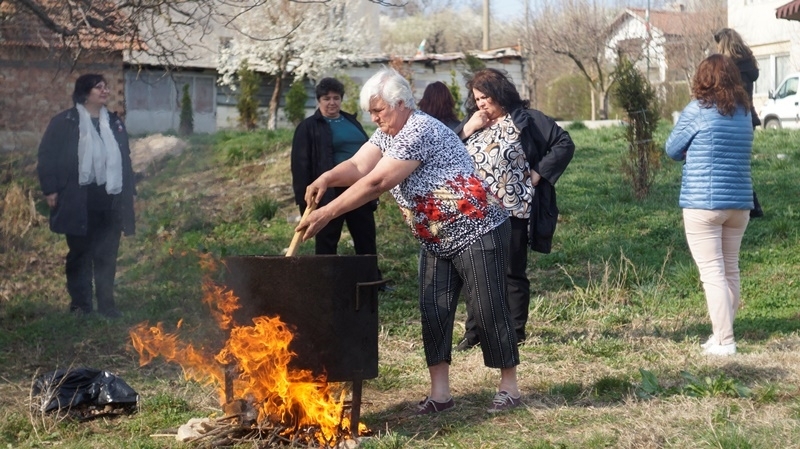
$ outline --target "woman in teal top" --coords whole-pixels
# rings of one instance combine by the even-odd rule
[[[315,91],[318,107],[314,114],[301,122],[296,129],[293,140],[291,158],[291,166],[295,198],[302,214],[307,206],[304,197],[306,189],[318,176],[351,157],[368,140],[368,136],[355,116],[340,110],[345,90],[343,84],[335,78],[323,78],[316,86]],[[345,222],[352,237],[356,254],[376,254],[376,235],[374,213],[377,207],[377,199],[332,220],[315,238],[315,254],[336,254],[343,226]],[[319,206],[324,206],[344,192],[347,187],[340,187],[327,191]]]

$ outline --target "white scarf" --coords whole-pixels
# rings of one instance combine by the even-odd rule
[[[81,104],[76,104],[79,115],[79,137],[78,148],[79,170],[79,185],[87,185],[94,182],[98,185],[106,184],[106,193],[111,194],[119,194],[122,189],[122,162],[120,149],[109,124],[109,115],[105,106],[101,108],[99,120],[100,124],[100,132],[98,133],[86,108]]]

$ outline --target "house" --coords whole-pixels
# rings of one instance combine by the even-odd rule
[[[723,18],[712,9],[704,9],[688,10],[680,4],[674,4],[672,10],[652,10],[629,8],[622,11],[612,23],[607,39],[606,61],[616,61],[618,53],[624,54],[646,75],[651,83],[656,84],[679,81],[684,82],[690,78],[696,66],[713,47],[713,31],[721,27]]]
[[[75,80],[82,73],[102,73],[112,89],[108,109],[124,111],[124,95],[122,41],[111,36],[84,32],[78,34],[73,41],[64,40],[42,25],[41,21],[26,9],[20,8],[13,2],[0,2],[0,84],[0,151],[25,150],[35,150],[51,117],[73,105],[71,97]],[[56,8],[60,7],[58,0],[45,0],[44,4]],[[66,20],[66,16],[54,14],[56,20]],[[80,47],[79,57],[74,57]]]
[[[159,35],[159,40],[170,39],[169,47],[177,49],[171,56],[171,68],[167,69],[162,59],[143,51],[126,53],[125,58],[126,124],[131,134],[139,134],[161,132],[179,129],[180,103],[183,85],[188,84],[194,113],[194,132],[211,133],[221,129],[237,127],[238,117],[236,106],[238,98],[236,92],[229,87],[218,85],[217,59],[222,49],[239,33],[235,19],[241,14],[241,7],[236,7],[220,1],[215,6],[215,15],[202,18],[202,25],[179,36]],[[377,4],[368,0],[348,0],[348,9],[353,12],[353,21],[377,34]],[[265,79],[258,94],[260,104],[266,108],[275,84]],[[281,98],[288,91],[289,83],[284,83]],[[369,41],[374,47],[380,42],[377,38]],[[168,26],[166,22],[158,25],[163,28]]]
[[[184,36],[173,46],[182,49],[171,62],[178,67],[168,70],[158,59],[143,52],[133,52],[125,56],[126,125],[132,135],[178,130],[181,94],[183,85],[188,83],[193,106],[195,132],[207,133],[238,127],[237,93],[231,87],[218,85],[217,56],[237,33],[228,17],[236,17],[236,10],[225,12],[225,5],[220,5],[221,16],[207,18],[203,27]],[[451,71],[455,71],[457,83],[463,88],[465,81],[462,74],[467,69],[465,53],[421,54],[400,57],[378,53],[378,39],[372,39],[371,54],[365,56],[359,65],[334,69],[322,76],[348,75],[356,84],[361,85],[382,66],[400,62],[410,72],[415,93],[420,97],[428,83],[436,81],[451,82]],[[524,68],[523,59],[518,47],[469,52],[490,67],[504,69],[518,86],[524,86]],[[356,23],[377,34],[377,4],[367,0],[352,0]],[[258,94],[261,112],[265,114],[274,88],[274,82],[265,77]],[[314,80],[307,80],[306,116],[312,114],[317,105],[314,96]],[[291,82],[283,82],[279,106],[283,107],[283,100]],[[277,126],[291,126],[279,109]],[[369,117],[365,115],[361,121],[369,121]]]
[[[797,19],[800,6],[797,1],[789,2],[785,0],[728,0],[728,27],[737,30],[753,52],[760,69],[760,75],[754,86],[753,103],[758,112],[765,103],[770,90],[774,90],[788,73],[800,71],[800,21],[784,19]]]

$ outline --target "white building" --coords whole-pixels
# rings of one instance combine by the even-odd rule
[[[800,7],[800,3],[796,1],[787,3],[787,0],[728,0],[728,27],[737,30],[754,53],[760,69],[760,75],[754,86],[754,105],[759,112],[767,98],[769,90],[774,89],[788,73],[800,71],[800,22],[785,19],[791,17],[792,9],[796,15]]]

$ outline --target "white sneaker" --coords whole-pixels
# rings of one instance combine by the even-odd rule
[[[705,342],[701,344],[701,348],[703,349],[706,349],[715,344],[714,340],[714,336],[712,333]]]
[[[713,344],[707,347],[703,352],[703,354],[708,355],[723,356],[727,356],[736,354],[736,344],[734,343],[725,345]]]

